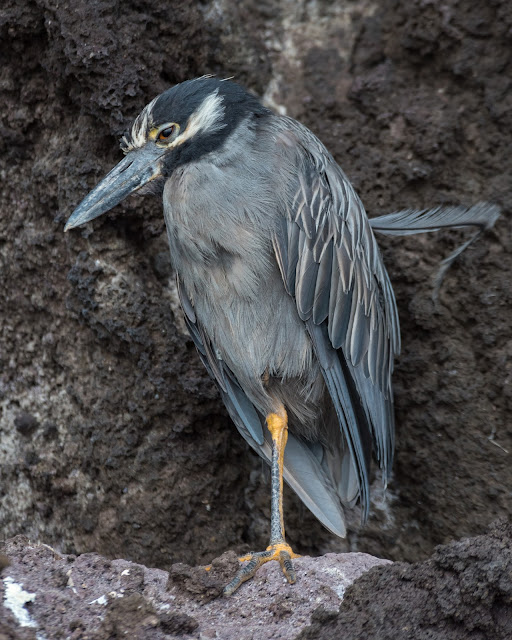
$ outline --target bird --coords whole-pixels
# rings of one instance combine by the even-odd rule
[[[395,433],[391,376],[394,359],[400,350],[399,318],[393,289],[373,232],[400,236],[451,227],[477,226],[477,234],[445,261],[445,268],[483,230],[492,227],[500,212],[494,204],[403,210],[369,219],[357,192],[325,146],[309,129],[292,118],[274,113],[240,84],[208,75],[178,83],[157,96],[143,108],[119,143],[126,157],[79,203],[65,226],[65,231],[94,220],[133,193],[161,195],[170,253],[186,325],[203,363],[216,384],[227,411],[244,440],[271,466],[271,503],[270,540],[267,549],[242,556],[239,570],[223,592],[229,596],[267,561],[277,560],[289,584],[297,581],[293,560],[298,557],[286,541],[283,510],[283,478],[325,527],[340,538],[346,536],[345,510],[360,505],[362,523],[367,520],[370,506],[370,468],[374,457],[386,483],[392,468]]]

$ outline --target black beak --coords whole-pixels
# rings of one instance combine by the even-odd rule
[[[132,151],[89,193],[74,211],[66,223],[64,230],[65,231],[88,222],[108,211],[118,204],[126,197],[139,189],[147,183],[161,175],[161,165],[159,161],[166,151],[151,144],[147,144],[140,149]]]

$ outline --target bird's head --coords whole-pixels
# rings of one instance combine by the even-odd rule
[[[90,221],[108,211],[130,194],[140,190],[145,185],[151,185],[153,192],[161,191],[167,179],[177,167],[196,160],[222,146],[244,118],[263,116],[269,113],[256,98],[239,85],[230,81],[224,81],[211,77],[203,77],[179,84],[159,95],[147,105],[135,119],[130,129],[121,140],[121,147],[126,156],[85,198],[68,219],[65,231]]]

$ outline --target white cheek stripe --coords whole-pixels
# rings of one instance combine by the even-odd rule
[[[222,97],[218,95],[218,90],[208,96],[190,117],[185,131],[169,146],[174,147],[179,145],[190,139],[198,133],[203,130],[210,132],[218,131],[227,126],[222,122],[225,110]]]

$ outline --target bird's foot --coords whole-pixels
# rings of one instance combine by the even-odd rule
[[[245,563],[240,569],[238,573],[235,577],[224,589],[224,595],[228,596],[233,594],[236,589],[244,582],[253,577],[261,566],[267,562],[274,560],[279,562],[283,573],[290,584],[296,583],[296,574],[291,560],[301,556],[294,553],[290,546],[286,542],[282,541],[271,545],[265,551],[259,552],[251,552],[238,560]]]

